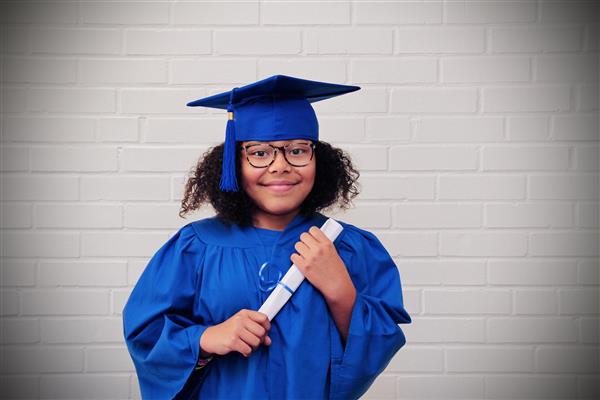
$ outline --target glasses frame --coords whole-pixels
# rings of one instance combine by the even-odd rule
[[[246,153],[246,160],[252,167],[257,168],[267,168],[271,166],[275,161],[277,157],[277,152],[281,150],[284,158],[287,163],[292,166],[297,167],[303,167],[307,165],[311,162],[314,157],[316,144],[311,141],[297,143],[289,143],[284,146],[275,146],[269,143],[258,143],[240,146],[240,150],[244,150]],[[270,163],[264,166],[255,166],[250,160],[247,154],[248,148],[259,145],[267,145],[274,149],[273,158]],[[307,163],[300,165],[294,164],[287,159],[286,152],[286,147],[290,146],[294,144],[306,144],[308,142],[310,147],[312,151],[311,156]]]

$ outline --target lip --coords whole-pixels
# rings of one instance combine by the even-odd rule
[[[296,185],[298,184],[298,182],[294,182],[282,180],[276,180],[270,182],[266,184],[261,184],[261,186],[263,186],[273,191],[278,192],[286,192],[290,190]]]

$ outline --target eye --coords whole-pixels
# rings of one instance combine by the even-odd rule
[[[301,148],[293,148],[290,150],[290,154],[295,155],[301,155],[305,153],[306,151],[305,149]]]
[[[253,150],[255,151],[251,151],[250,154],[251,156],[261,158],[265,157],[269,154],[265,151],[263,150]]]

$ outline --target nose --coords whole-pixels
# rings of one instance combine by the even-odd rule
[[[270,172],[275,172],[285,170],[290,170],[291,166],[287,161],[284,156],[284,154],[281,150],[277,150],[275,154],[275,158],[272,164],[271,164],[269,168]]]

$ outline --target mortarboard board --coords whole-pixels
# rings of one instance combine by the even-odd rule
[[[306,139],[318,141],[318,121],[311,103],[358,90],[361,87],[308,80],[282,75],[276,75],[241,87],[236,87],[230,91],[214,95],[187,103],[189,107],[200,106],[213,108],[226,109],[228,113],[220,189],[224,191],[238,191],[235,165],[236,141],[246,141],[250,140],[267,141],[298,139]]]

